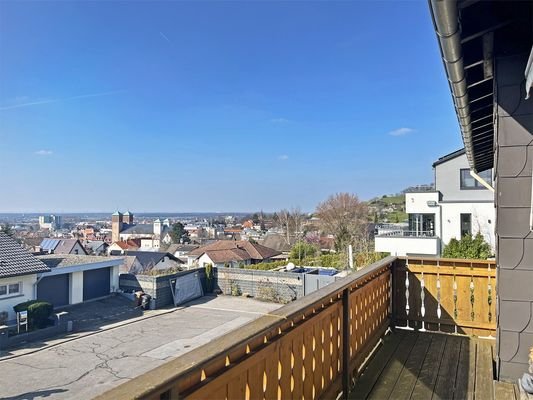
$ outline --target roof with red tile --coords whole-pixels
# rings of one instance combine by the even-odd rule
[[[217,263],[233,261],[258,260],[264,260],[275,256],[281,254],[281,252],[275,250],[264,246],[246,241],[219,240],[211,244],[197,248],[189,253],[189,256],[195,256],[199,257],[205,253],[207,254],[212,261]]]

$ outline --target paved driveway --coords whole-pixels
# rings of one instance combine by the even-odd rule
[[[65,343],[34,353],[7,360],[0,361],[0,395],[4,399],[88,399],[185,353],[219,336],[227,334],[236,328],[280,306],[255,300],[228,296],[213,297],[189,303],[189,307],[167,314],[144,320]]]

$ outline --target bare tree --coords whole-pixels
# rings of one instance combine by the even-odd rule
[[[293,233],[296,238],[296,242],[302,240],[303,236],[303,223],[305,222],[306,216],[301,210],[300,207],[292,207],[290,213],[290,218],[292,223]]]
[[[283,229],[286,239],[287,244],[290,244],[290,235],[291,215],[288,209],[282,209],[277,213],[278,221],[279,226]]]
[[[335,238],[335,246],[337,251],[346,251],[347,245],[352,244],[357,249],[366,242],[367,235],[368,210],[365,203],[361,202],[355,194],[345,193],[337,193],[318,205],[316,210],[316,214],[320,221],[322,229],[325,233],[333,234]]]

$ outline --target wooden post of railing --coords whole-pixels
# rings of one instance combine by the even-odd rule
[[[389,284],[390,290],[389,309],[390,329],[394,332],[396,329],[396,315],[394,305],[394,300],[396,288],[396,285],[394,277],[394,273],[395,261],[389,265],[390,273]]]
[[[349,369],[350,357],[350,287],[343,290],[342,304],[343,308],[342,313],[343,317],[342,332],[342,388],[343,392],[342,393],[343,399],[347,400],[350,387],[350,373]]]

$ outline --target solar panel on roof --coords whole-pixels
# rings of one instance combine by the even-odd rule
[[[52,239],[46,238],[48,239],[44,239],[41,244],[41,248],[44,250],[54,250],[59,242],[59,240],[57,239]]]

